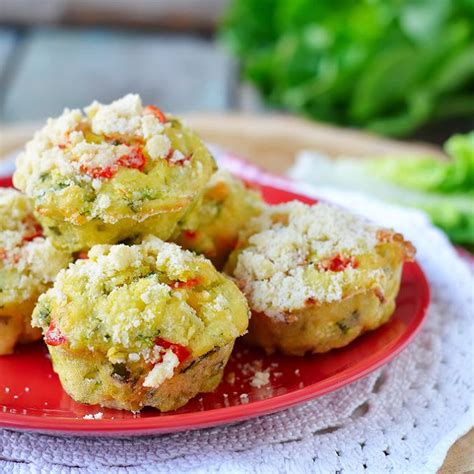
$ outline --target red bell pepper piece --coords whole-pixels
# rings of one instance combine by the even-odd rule
[[[67,342],[67,340],[65,336],[63,336],[59,328],[57,328],[54,322],[55,321],[51,321],[50,325],[46,332],[44,336],[45,343],[51,346],[58,346],[63,344]]]
[[[178,344],[172,343],[162,338],[155,338],[155,344],[164,348],[165,349],[171,349],[178,359],[180,363],[186,360],[191,354],[188,348],[182,345]]]

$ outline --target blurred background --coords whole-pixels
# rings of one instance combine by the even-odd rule
[[[0,120],[6,122],[31,121],[60,113],[65,103],[72,107],[84,106],[94,99],[107,102],[130,91],[140,92],[145,102],[158,103],[163,109],[177,112],[239,110],[259,112],[269,109],[291,112],[315,119],[367,129],[386,135],[419,138],[441,143],[455,131],[467,131],[474,127],[474,0],[369,0],[357,2],[342,0],[187,0],[0,0]]]

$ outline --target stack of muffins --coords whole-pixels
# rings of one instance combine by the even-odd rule
[[[264,204],[259,194],[218,167],[200,138],[180,121],[154,106],[143,106],[139,95],[128,95],[108,105],[95,102],[83,111],[66,109],[58,119],[49,119],[18,158],[14,184],[21,192],[7,188],[0,191],[0,354],[12,353],[15,344],[33,341],[43,336],[64,389],[75,401],[134,411],[148,405],[166,411],[178,408],[198,393],[212,391],[219,384],[236,339],[244,335],[246,341],[267,351],[295,355],[322,352],[346,345],[363,332],[385,323],[393,313],[404,261],[413,257],[414,249],[401,235],[375,226],[339,208],[322,203],[311,206],[296,202],[272,206]]]

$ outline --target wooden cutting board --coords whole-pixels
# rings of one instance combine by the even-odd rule
[[[440,149],[426,144],[402,142],[383,138],[353,130],[319,124],[295,117],[282,115],[206,114],[189,114],[184,116],[188,124],[197,130],[206,141],[216,144],[254,162],[272,172],[283,174],[293,162],[296,153],[304,149],[314,149],[330,156],[350,155],[356,157],[378,156],[386,154],[408,155],[430,153],[442,156]],[[20,146],[31,137],[38,124],[24,124],[0,127],[0,157]]]
[[[264,115],[260,116],[239,114],[188,114],[185,120],[206,140],[249,160],[272,172],[282,174],[292,165],[296,153],[304,149],[312,149],[334,157],[343,155],[357,157],[379,156],[386,154],[392,154],[410,156],[414,154],[433,153],[443,158],[443,153],[439,148],[426,144],[403,142],[382,138],[362,132],[309,122],[303,119],[282,115]],[[448,474],[474,472],[474,430],[472,430],[452,446],[440,471],[441,474]],[[32,136],[38,124],[23,124],[19,125],[0,126],[0,159],[21,146]]]

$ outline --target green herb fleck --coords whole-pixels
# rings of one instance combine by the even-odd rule
[[[112,365],[113,366],[112,377],[113,377],[120,381],[125,382],[130,378],[130,372],[124,363],[117,363]]]
[[[50,231],[56,235],[59,236],[63,235],[62,234],[58,227],[56,226],[52,226],[48,227],[49,230]]]
[[[347,334],[350,328],[344,321],[338,321],[336,324],[344,335]]]
[[[50,323],[51,319],[50,315],[51,313],[51,309],[43,303],[39,303],[38,306],[38,315],[37,317],[39,322],[41,326],[48,326]]]

